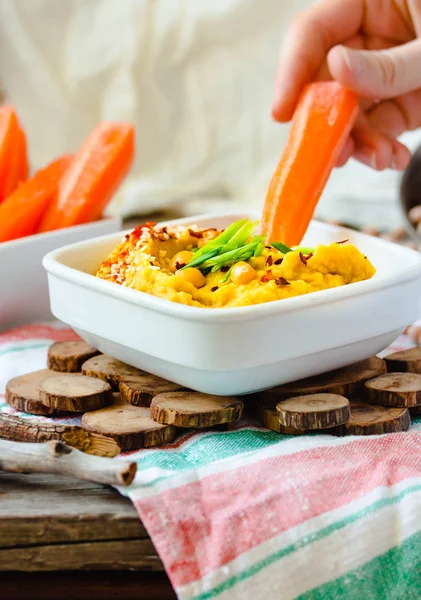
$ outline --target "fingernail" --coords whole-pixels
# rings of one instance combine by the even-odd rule
[[[376,152],[372,152],[370,156],[370,165],[373,169],[377,169],[377,161]]]
[[[348,51],[346,47],[344,46],[340,46],[340,49],[342,53],[344,61],[349,70],[352,71],[353,69],[350,56]]]
[[[366,71],[366,66],[364,58],[361,55],[361,51],[354,51],[349,49],[344,46],[340,46],[343,57],[345,63],[351,73],[357,78],[363,77]]]

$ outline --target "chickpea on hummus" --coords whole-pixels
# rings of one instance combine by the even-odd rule
[[[257,224],[244,219],[233,224],[225,230],[162,226],[150,223],[140,226],[126,236],[99,268],[97,277],[178,303],[204,308],[237,307],[274,301],[369,279],[375,274],[375,269],[368,259],[352,244],[341,242],[314,248],[289,248],[280,243],[265,245],[263,236],[251,236]]]

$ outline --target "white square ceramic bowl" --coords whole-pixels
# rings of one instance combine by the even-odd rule
[[[47,275],[42,265],[42,260],[46,253],[53,250],[72,243],[93,238],[118,231],[122,225],[119,218],[106,218],[96,222],[68,228],[48,233],[39,234],[8,242],[0,243],[0,332],[10,327],[33,321],[47,320],[52,318],[49,301]]]
[[[421,316],[421,255],[417,252],[345,229],[313,222],[303,243],[310,246],[348,239],[370,258],[378,272],[372,280],[293,298],[254,306],[223,309],[204,309],[181,305],[92,277],[101,262],[122,238],[119,234],[73,245],[53,252],[45,257],[44,265],[48,272],[52,312],[58,318],[72,326],[80,336],[100,350],[130,364],[193,389],[207,393],[226,395],[249,393],[343,366],[378,353],[396,338],[405,327]],[[232,214],[223,216],[208,215],[176,221],[177,223],[224,227],[239,218],[258,218],[257,214]]]

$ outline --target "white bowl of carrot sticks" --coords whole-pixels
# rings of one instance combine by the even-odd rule
[[[130,169],[135,153],[134,125],[127,123],[102,122],[91,132],[76,154],[64,154],[35,173],[30,174],[26,137],[13,106],[2,106],[0,110],[0,278],[1,282],[0,307],[0,331],[10,326],[34,320],[50,318],[47,278],[42,266],[42,258],[48,252],[67,244],[115,232],[120,228],[120,220],[116,218],[103,218],[104,210]]]

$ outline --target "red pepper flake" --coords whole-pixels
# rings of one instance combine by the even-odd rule
[[[266,260],[266,265],[268,266],[272,266],[273,262],[273,260],[272,255],[269,255]]]
[[[176,260],[175,266],[176,270],[178,270],[185,267],[186,265],[186,263],[181,263],[177,261]]]
[[[276,285],[281,286],[290,285],[290,281],[289,283],[285,278],[281,277],[275,280]]]
[[[272,275],[271,271],[269,271],[261,277],[260,281],[263,282],[267,282],[271,280],[272,280]]]
[[[302,253],[301,251],[299,254],[299,256],[301,261],[306,267],[307,265],[307,260]]]
[[[305,258],[307,262],[310,258],[312,258],[314,254],[313,252],[311,253],[308,254],[308,256],[307,254]]]
[[[349,242],[349,239],[346,239],[341,241],[335,242],[338,244],[343,244]]]
[[[278,265],[282,264],[283,260],[283,258],[280,258],[276,260],[274,264],[277,265]]]
[[[211,288],[211,292],[214,292],[218,290],[220,288],[217,286],[215,286]]]
[[[220,271],[224,273],[228,272],[230,267],[228,266],[222,266],[220,270]]]

